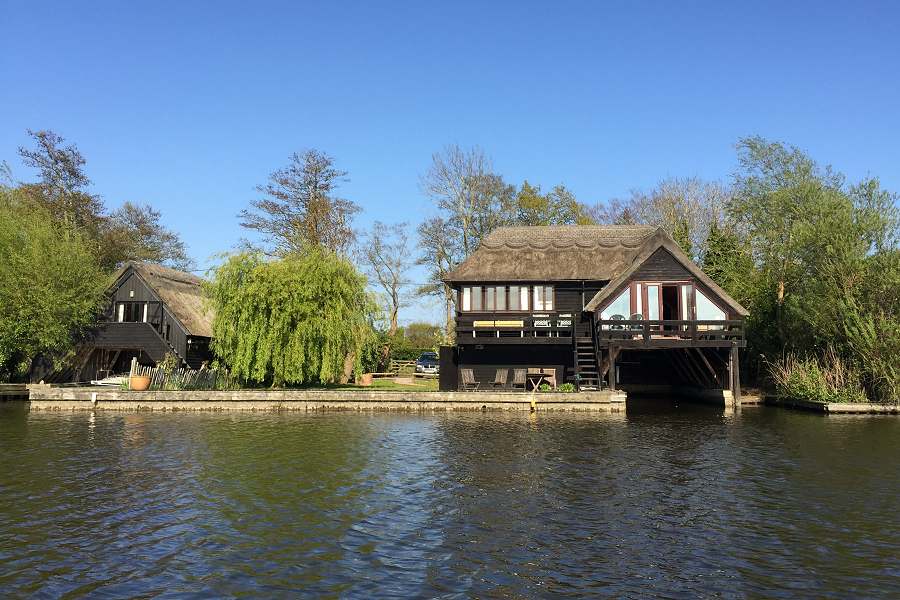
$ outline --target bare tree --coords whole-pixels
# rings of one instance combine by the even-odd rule
[[[412,266],[411,249],[409,244],[408,223],[389,225],[376,221],[371,229],[360,241],[358,252],[364,269],[371,279],[380,289],[385,299],[390,323],[388,333],[391,337],[397,332],[399,311],[408,301],[406,290],[410,283],[408,273]]]
[[[672,235],[692,258],[702,260],[701,252],[713,223],[721,224],[724,214],[724,205],[731,192],[719,183],[705,181],[698,178],[673,178],[661,181],[657,186],[648,192],[633,190],[627,200],[614,199],[591,208],[591,216],[600,223],[619,224],[640,224],[660,226]]]
[[[498,226],[507,223],[512,207],[515,191],[514,187],[505,184],[502,177],[493,173],[490,160],[479,147],[466,150],[452,144],[432,156],[432,165],[422,179],[422,189],[435,203],[445,222],[459,240],[459,246],[463,256],[467,256],[477,248],[485,235]]]
[[[454,338],[454,304],[453,289],[443,280],[452,270],[458,264],[462,251],[460,240],[454,236],[445,219],[437,217],[421,223],[418,228],[420,253],[417,263],[429,267],[428,282],[418,288],[417,293],[425,295],[442,296],[446,311],[445,332],[448,341]]]
[[[347,172],[336,169],[332,158],[322,152],[312,149],[299,154],[294,152],[287,167],[277,170],[270,175],[268,183],[256,189],[265,196],[251,202],[251,208],[243,210],[239,216],[243,227],[262,233],[274,254],[286,254],[299,251],[310,245],[323,247],[339,253],[346,253],[353,240],[352,218],[360,209],[354,202],[334,196],[335,192],[340,183],[346,181]]]

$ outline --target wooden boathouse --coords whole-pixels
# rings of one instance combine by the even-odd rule
[[[739,400],[739,348],[745,347],[744,320],[749,312],[709,278],[662,228],[639,226],[536,226],[499,228],[485,238],[480,247],[444,279],[456,292],[456,345],[441,349],[441,389],[530,389],[544,382],[552,387],[571,382],[580,389],[647,390],[665,386],[731,390]]]
[[[133,357],[142,365],[155,366],[171,353],[182,365],[196,369],[211,358],[212,315],[204,303],[200,278],[192,274],[150,263],[130,262],[120,268],[107,292],[108,302],[97,323],[77,346],[75,359],[69,368],[53,375],[52,381],[85,381],[128,372]]]

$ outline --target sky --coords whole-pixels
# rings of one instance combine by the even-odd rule
[[[875,174],[889,190],[900,191],[900,6],[897,2],[337,2],[57,2],[0,0],[0,155],[20,182],[36,178],[19,160],[16,148],[29,143],[26,129],[50,129],[77,145],[86,158],[93,188],[111,210],[125,201],[148,203],[162,211],[164,224],[180,234],[201,269],[215,264],[217,254],[235,247],[243,235],[236,215],[258,196],[254,189],[295,152],[312,147],[330,154],[351,177],[339,192],[364,208],[355,225],[366,229],[373,221],[418,223],[436,212],[419,185],[433,154],[449,144],[482,147],[508,182],[530,181],[547,189],[562,182],[583,202],[594,204],[649,188],[666,177],[694,176],[727,182],[736,168],[735,142],[752,134],[795,144],[854,180]],[[418,300],[400,319],[441,321],[438,304]]]

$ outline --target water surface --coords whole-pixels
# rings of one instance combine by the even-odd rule
[[[833,417],[761,408],[730,414],[712,408],[649,402],[617,415],[528,414],[272,414],[32,413],[0,408],[0,589],[5,597],[294,596],[337,597],[747,597],[897,597],[900,593],[900,506],[900,419],[889,417]]]

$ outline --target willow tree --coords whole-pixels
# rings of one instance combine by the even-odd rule
[[[215,271],[214,279],[206,288],[215,313],[213,329],[213,349],[219,359],[227,365],[235,376],[245,381],[276,386],[346,381],[352,368],[360,369],[362,357],[375,341],[371,323],[375,308],[366,291],[366,281],[346,259],[321,248],[313,248],[304,253],[295,253],[279,259],[267,259],[258,253],[244,253],[233,255]]]

